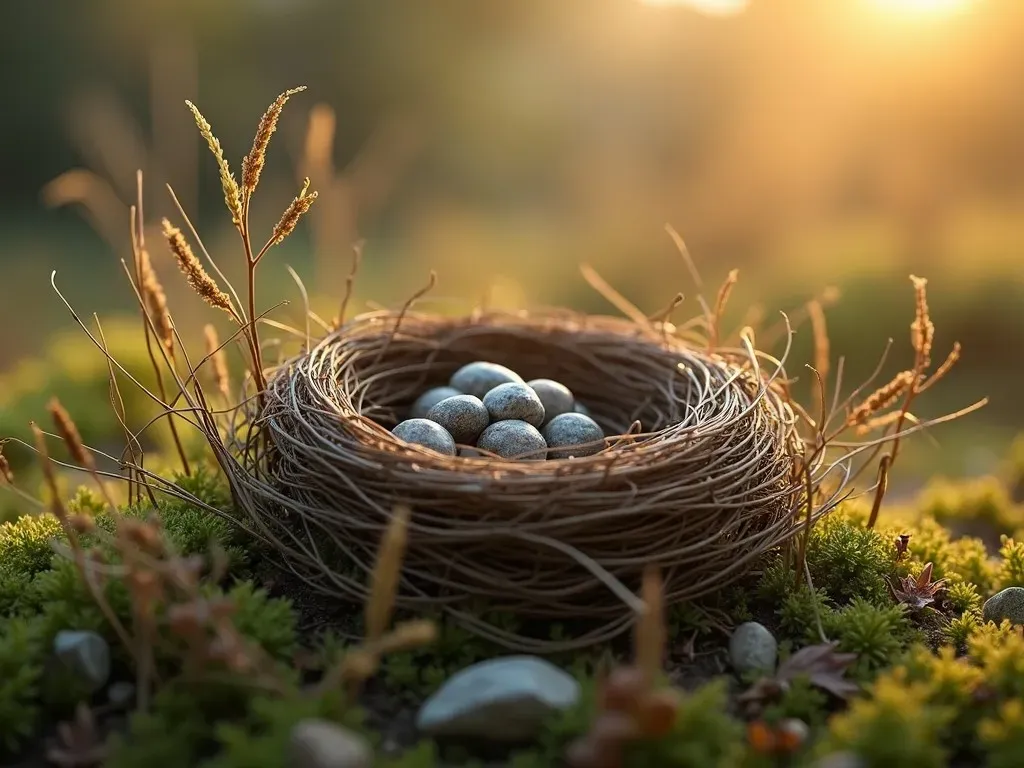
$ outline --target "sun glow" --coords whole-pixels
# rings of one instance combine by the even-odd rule
[[[972,4],[973,0],[871,0],[871,4],[879,10],[901,15],[914,16],[938,16],[947,15],[965,10]]]
[[[749,0],[639,0],[642,4],[661,7],[675,6],[686,7],[710,16],[730,16],[738,14],[745,10],[749,4]]]

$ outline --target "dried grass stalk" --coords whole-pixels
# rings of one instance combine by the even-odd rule
[[[195,254],[181,230],[171,224],[166,218],[162,222],[164,236],[180,268],[191,288],[210,305],[223,310],[237,320],[237,315],[230,298],[207,272]]]

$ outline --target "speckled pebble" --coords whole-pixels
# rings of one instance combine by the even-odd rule
[[[480,399],[472,395],[457,395],[442,400],[431,408],[426,418],[437,423],[449,432],[457,444],[472,445],[490,422],[488,411]]]
[[[577,705],[581,695],[580,685],[571,675],[543,659],[527,656],[509,656],[490,659],[464,669],[454,675],[424,703],[417,715],[416,724],[420,731],[429,735],[483,739],[494,742],[531,741],[553,716]]]
[[[518,420],[506,420],[493,423],[482,433],[476,444],[479,448],[505,458],[514,458],[529,453],[530,455],[521,457],[525,460],[544,460],[546,453],[546,443],[540,432],[531,424]]]
[[[1024,625],[1024,588],[1016,586],[1011,586],[1000,591],[985,602],[983,608],[983,620],[1001,623],[1005,618],[1015,625]]]
[[[478,361],[463,366],[452,375],[450,382],[450,386],[465,394],[470,394],[482,399],[491,390],[501,384],[512,382],[517,383],[525,383],[518,374],[506,367],[493,363]]]
[[[393,434],[404,441],[426,447],[444,455],[456,456],[456,445],[452,435],[436,422],[423,418],[417,418],[404,421],[394,427]]]
[[[778,653],[777,641],[768,629],[756,622],[745,622],[734,629],[729,644],[729,655],[733,668],[740,674],[756,671],[772,673],[775,669]]]
[[[333,722],[319,719],[306,719],[297,723],[291,730],[288,746],[288,758],[287,765],[291,768],[370,768],[374,762],[373,749],[361,736]]]
[[[427,414],[432,407],[443,400],[454,396],[462,394],[459,390],[449,386],[442,386],[429,389],[422,394],[413,404],[410,409],[409,418],[426,418]]]
[[[601,441],[604,437],[603,430],[588,416],[576,412],[563,414],[550,421],[544,428],[543,436],[551,449],[549,456],[556,459],[587,456],[598,452],[606,446]]]
[[[524,421],[536,427],[540,427],[543,423],[545,418],[544,407],[536,392],[529,386],[524,383],[509,382],[498,386],[488,392],[483,401],[492,421],[515,420]]]
[[[90,691],[97,691],[105,685],[109,677],[111,669],[111,660],[110,647],[104,638],[94,631],[62,630],[57,633],[54,639],[54,652],[63,664],[77,675],[79,679],[89,687]]]
[[[565,385],[550,379],[534,379],[527,383],[537,394],[544,408],[545,414],[545,424],[561,414],[572,412],[575,402],[573,394]]]

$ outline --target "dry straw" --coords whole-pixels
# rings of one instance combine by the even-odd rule
[[[207,329],[207,357],[194,367],[182,350],[187,379],[170,355],[166,361],[175,385],[170,397],[149,393],[175,417],[201,430],[231,485],[234,509],[217,510],[133,461],[129,476],[145,478],[150,495],[161,490],[234,520],[275,548],[285,568],[304,577],[310,589],[330,598],[366,603],[367,645],[339,675],[352,680],[375,667],[380,651],[423,639],[423,624],[385,635],[394,610],[438,609],[474,633],[513,650],[541,653],[584,647],[633,631],[638,663],[653,669],[664,634],[665,607],[718,591],[756,568],[763,555],[781,546],[796,558],[795,578],[806,572],[801,560],[812,524],[851,492],[848,482],[877,467],[871,521],[875,524],[901,437],[974,408],[924,423],[909,412],[914,399],[948,372],[960,355],[957,345],[938,369],[929,373],[934,336],[923,279],[912,278],[917,302],[912,332],[915,366],[861,399],[871,380],[840,401],[842,364],[832,383],[823,310],[835,297],[826,293],[803,309],[816,338],[816,407],[811,414],[793,399],[786,363],[793,328],[788,320],[757,330],[749,318],[738,332],[723,327],[723,315],[738,274],[731,272],[711,305],[680,237],[669,229],[698,288],[699,315],[677,326],[671,319],[683,295],[652,316],[636,308],[588,266],[584,278],[626,317],[583,315],[563,310],[507,313],[480,311],[454,319],[415,308],[435,278],[397,311],[373,311],[345,320],[360,251],[345,286],[337,323],[329,325],[310,313],[326,334],[274,368],[264,370],[255,299],[255,271],[266,252],[290,234],[315,198],[305,183],[259,251],[253,249],[248,220],[249,202],[264,166],[267,147],[292,89],[277,98],[261,120],[238,187],[206,120],[189,104],[218,164],[229,210],[243,241],[247,271],[245,309],[235,305],[198,261],[181,231],[164,221],[164,235],[190,285],[207,303],[230,314],[251,361],[241,396],[226,416],[210,406],[198,368],[208,364],[222,396],[229,391],[219,340]],[[527,378],[551,377],[563,382],[590,408],[608,436],[602,451],[581,459],[541,461],[448,457],[399,441],[389,432],[424,388],[444,383],[460,365],[482,358],[505,364]],[[569,637],[559,641],[487,620],[488,611],[508,611],[526,620],[576,619]],[[763,346],[779,339],[787,346],[778,358],[755,348],[755,336]],[[155,302],[141,273],[140,307]],[[858,442],[847,435],[874,428],[879,431]]]

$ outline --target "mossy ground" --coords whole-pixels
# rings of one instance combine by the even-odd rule
[[[806,552],[811,584],[796,578],[783,553],[775,553],[746,581],[703,603],[670,608],[666,679],[686,691],[673,731],[662,739],[638,744],[630,754],[632,766],[810,766],[823,756],[840,751],[854,752],[867,766],[1024,765],[1024,636],[1019,629],[982,622],[981,601],[1005,586],[1024,584],[1024,509],[1019,505],[1020,459],[1010,461],[1003,476],[958,483],[936,481],[912,503],[886,509],[878,529],[866,529],[866,508],[849,502],[813,528]],[[595,670],[607,660],[630,653],[625,646],[554,658],[581,680],[585,694],[579,707],[550,723],[538,743],[517,750],[489,751],[470,745],[417,741],[412,722],[417,705],[455,671],[501,651],[442,621],[439,639],[431,647],[391,655],[365,688],[358,707],[348,706],[338,689],[311,696],[306,684],[316,679],[361,628],[360,608],[326,604],[269,566],[262,553],[229,522],[177,502],[165,502],[159,510],[166,535],[180,554],[204,554],[213,545],[229,554],[229,576],[205,588],[234,602],[236,625],[279,664],[286,687],[275,692],[256,690],[240,675],[192,678],[170,657],[161,659],[163,679],[147,713],[116,712],[100,695],[90,698],[48,660],[55,632],[65,628],[96,629],[115,649],[113,680],[134,679],[128,658],[70,562],[53,551],[63,534],[57,521],[47,516],[25,516],[0,526],[0,743],[5,765],[41,766],[56,723],[70,718],[79,699],[90,700],[104,733],[110,732],[107,765],[119,768],[200,765],[206,768],[283,767],[289,730],[301,718],[316,716],[337,720],[361,732],[377,746],[381,765],[402,767],[448,765],[558,766],[565,746],[589,727],[595,708]],[[782,659],[824,636],[857,658],[845,675],[861,685],[861,693],[841,702],[801,677],[753,716],[738,698],[755,680],[735,678],[728,666],[727,629],[749,618],[762,622],[777,635]],[[769,725],[797,717],[810,727],[805,745],[785,758],[771,754],[747,735],[750,718]],[[895,600],[889,585],[902,577],[919,574],[927,562],[947,584],[933,604],[915,611]],[[205,471],[182,482],[200,498],[223,507],[229,498],[214,472]],[[84,489],[73,496],[68,508],[109,526],[100,498]],[[108,601],[126,622],[132,619],[124,585],[114,579],[104,586]],[[906,552],[898,556],[896,538],[909,534]],[[982,538],[958,535],[964,527],[982,533]],[[547,630],[554,634],[572,629],[553,625]],[[514,625],[515,616],[495,617]]]

